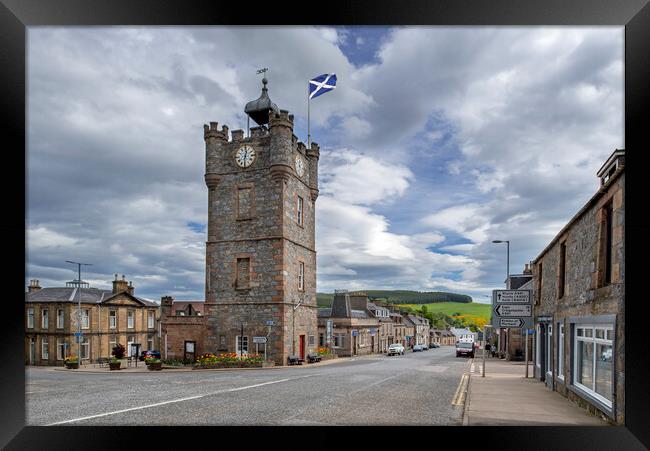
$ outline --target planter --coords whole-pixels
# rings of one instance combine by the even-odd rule
[[[109,362],[109,366],[110,370],[120,370],[121,368],[121,362]]]
[[[158,371],[162,370],[162,362],[158,362],[156,363],[150,363],[146,365],[148,369],[149,370],[154,371]]]
[[[259,361],[257,362],[235,361],[228,361],[224,362],[221,362],[202,365],[195,365],[194,368],[199,369],[207,369],[230,368],[259,368],[263,367],[263,362]]]
[[[77,362],[72,362],[68,363],[65,363],[65,367],[68,369],[78,369],[79,367],[79,363]]]
[[[120,368],[123,369],[127,368],[128,366],[128,359],[124,358],[125,359],[120,359]]]

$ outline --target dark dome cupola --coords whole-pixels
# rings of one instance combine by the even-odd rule
[[[279,109],[277,105],[271,101],[268,95],[268,90],[267,86],[268,80],[265,78],[262,79],[263,86],[261,95],[258,99],[248,102],[245,107],[245,113],[259,125],[264,125],[269,123],[269,116],[271,111],[279,114]]]

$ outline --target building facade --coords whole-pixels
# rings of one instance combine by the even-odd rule
[[[365,293],[356,292],[350,293],[344,290],[336,290],[331,308],[318,308],[319,337],[327,337],[327,320],[332,321],[333,325],[331,341],[331,347],[334,353],[339,356],[348,356],[363,355],[380,352],[380,323],[378,318],[368,310],[368,299]]]
[[[534,299],[534,312],[536,323],[534,358],[535,376],[547,386],[591,411],[619,424],[624,424],[625,388],[624,359],[625,340],[624,325],[625,257],[624,253],[625,195],[624,150],[616,150],[598,172],[601,182],[600,189],[595,194],[556,236],[534,261],[533,273]]]
[[[25,340],[25,362],[30,365],[62,365],[65,358],[70,355],[78,355],[81,350],[81,363],[95,362],[100,357],[105,358],[109,357],[114,346],[119,342],[126,347],[127,355],[131,355],[131,344],[139,344],[139,350],[159,350],[159,307],[157,303],[135,296],[133,285],[124,279],[118,280],[116,274],[112,290],[102,290],[90,287],[84,282],[70,281],[66,287],[41,288],[37,280],[32,280],[25,297],[25,315],[26,319]],[[79,299],[81,303],[81,344],[75,335],[79,332]]]
[[[207,351],[205,347],[206,330],[206,318],[204,314],[204,301],[176,301],[170,296],[162,296],[161,301],[160,313],[161,331],[161,354],[164,359],[175,360],[193,360]]]
[[[206,148],[206,168],[205,181],[208,188],[208,240],[206,244],[206,291],[205,304],[206,328],[205,347],[207,351],[251,352],[253,336],[268,337],[268,357],[278,364],[286,364],[289,355],[298,355],[304,358],[308,352],[315,350],[317,329],[315,225],[315,204],[318,194],[318,174],[319,146],[313,142],[308,149],[293,133],[293,115],[277,107],[269,98],[265,78],[260,98],[246,104],[245,113],[260,126],[251,128],[247,137],[242,130],[235,130],[229,135],[227,126],[218,127],[216,121],[204,126],[204,136]]]

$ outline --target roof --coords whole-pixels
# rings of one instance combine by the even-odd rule
[[[76,287],[50,287],[31,292],[25,293],[25,302],[30,303],[79,303],[79,294]],[[95,288],[81,288],[81,303],[88,304],[103,303],[119,294],[124,294],[138,301],[148,307],[158,307],[158,304],[145,298],[137,297],[126,292],[121,292],[113,295],[112,290],[103,290]]]
[[[585,213],[607,192],[610,187],[624,172],[625,166],[621,166],[610,178],[605,184],[601,185],[597,192],[589,200],[569,221],[556,235],[551,241],[533,261],[535,265],[542,256],[548,252],[552,247],[577,220]]]
[[[365,311],[361,310],[353,310],[355,309],[351,310],[351,317],[354,318],[370,318],[370,316]]]
[[[205,301],[173,301],[172,306],[173,310],[186,310],[189,305],[191,305],[193,309],[198,312],[204,313],[204,309]]]
[[[317,311],[317,317],[328,317],[328,319],[331,315],[331,308],[318,308]]]
[[[258,99],[248,102],[245,107],[245,113],[248,115],[259,125],[267,124],[269,121],[269,114],[271,110],[278,114],[279,109],[276,104],[272,102],[268,95],[267,81],[264,77],[262,81],[263,85],[262,92]]]

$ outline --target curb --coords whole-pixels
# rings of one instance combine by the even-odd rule
[[[468,414],[470,401],[471,387],[472,377],[473,373],[469,371],[469,375],[467,385],[464,405],[463,410],[462,426],[469,426],[469,419]],[[470,367],[475,362],[473,358],[470,363]]]

